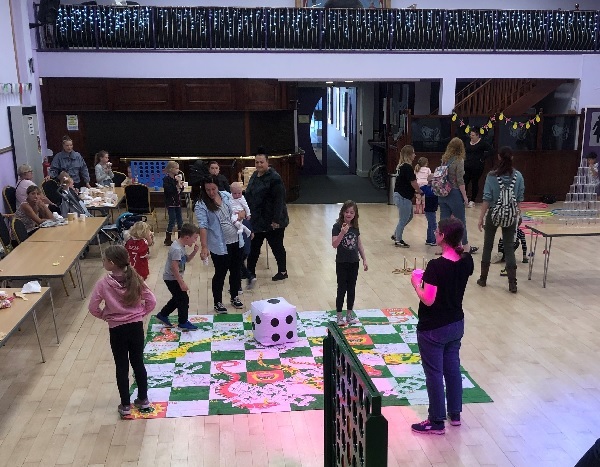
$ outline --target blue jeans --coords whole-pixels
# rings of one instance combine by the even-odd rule
[[[440,216],[440,220],[450,218],[452,214],[457,219],[461,220],[464,226],[464,231],[462,240],[462,244],[464,245],[468,244],[465,207],[461,192],[458,188],[453,188],[446,197],[439,197]]]
[[[460,363],[459,350],[461,346],[461,339],[464,334],[464,319],[430,331],[417,331],[417,340],[426,379],[426,385],[429,401],[429,421],[442,421],[446,419],[446,407],[444,393],[444,381],[445,379],[447,408],[449,414],[459,414],[462,410],[462,379],[460,371]]]
[[[176,222],[177,224],[178,231],[182,231],[181,230],[183,224],[182,215],[182,211],[181,207],[168,207],[168,221],[167,232],[172,233]]]
[[[395,237],[396,241],[403,240],[403,233],[404,229],[408,223],[412,220],[413,216],[412,201],[403,197],[398,193],[394,191],[393,198],[394,202],[398,209],[399,215],[399,220],[395,232]]]
[[[436,216],[436,212],[429,212],[425,211],[425,215],[427,220],[427,228],[426,243],[436,243],[435,236],[435,231],[437,227]]]

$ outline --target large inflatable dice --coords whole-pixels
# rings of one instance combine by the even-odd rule
[[[296,307],[290,304],[283,297],[279,297],[258,301],[252,302],[251,307],[252,327],[255,339],[263,345],[267,346],[297,341],[298,337],[297,332],[297,318]]]

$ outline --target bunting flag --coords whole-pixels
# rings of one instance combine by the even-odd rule
[[[26,92],[31,92],[34,86],[30,83],[0,83],[0,94],[17,94],[21,95]]]
[[[488,122],[480,127],[479,131],[482,135],[493,128],[495,122],[503,123],[506,125],[511,125],[513,129],[524,128],[529,129],[533,125],[535,125],[541,121],[540,114],[537,114],[533,117],[526,120],[520,121],[515,117],[508,117],[501,113],[499,115],[493,114],[488,118]],[[453,122],[458,120],[459,124],[459,127],[465,127],[464,131],[468,134],[471,130],[471,126],[464,122],[464,118],[460,117],[457,113],[453,112],[452,117]]]

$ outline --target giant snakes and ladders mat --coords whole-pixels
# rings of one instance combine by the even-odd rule
[[[150,413],[141,413],[134,409],[131,418],[155,418],[323,409],[323,340],[327,333],[327,324],[336,318],[333,311],[298,312],[298,342],[266,347],[253,340],[251,317],[249,313],[220,315],[192,315],[189,320],[198,326],[197,331],[183,332],[176,328],[166,328],[153,317],[150,321],[144,351],[145,364],[148,373],[149,395],[154,410]],[[360,323],[344,328],[345,336],[383,397],[383,405],[409,405],[428,404],[425,380],[416,339],[417,318],[409,308],[355,310]],[[481,389],[462,367],[464,403],[491,402],[491,398]],[[132,387],[132,396],[136,396],[135,383]]]

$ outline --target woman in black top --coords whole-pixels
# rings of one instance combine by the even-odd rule
[[[399,220],[393,238],[395,241],[395,246],[406,248],[410,246],[403,239],[403,231],[407,224],[412,220],[413,216],[412,200],[415,193],[422,194],[416,180],[416,176],[412,165],[415,155],[413,146],[409,145],[405,145],[400,152],[399,162],[397,168],[397,174],[393,197],[395,205],[397,206],[399,214]]]
[[[434,434],[445,434],[446,407],[444,396],[444,381],[445,379],[447,407],[451,425],[460,425],[460,413],[462,409],[462,380],[460,370],[459,351],[464,330],[464,317],[462,302],[467,283],[474,270],[472,255],[463,252],[461,243],[464,227],[461,221],[455,218],[440,220],[436,234],[436,242],[442,247],[442,256],[429,262],[423,276],[413,275],[410,279],[420,300],[419,309],[419,321],[417,327],[417,340],[424,370],[429,401],[429,416],[427,420],[412,425],[412,430],[419,433]]]
[[[470,200],[467,207],[472,208],[479,192],[479,181],[483,173],[486,159],[491,148],[483,139],[482,141],[479,127],[473,126],[470,131],[469,136],[470,141],[465,146],[466,157],[464,165],[465,173],[464,178],[465,189],[468,195],[469,183],[471,186],[471,193]]]

